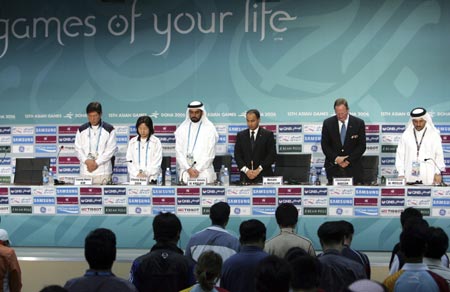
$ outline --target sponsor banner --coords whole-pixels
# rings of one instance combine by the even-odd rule
[[[278,126],[278,132],[281,133],[301,133],[302,131],[302,125],[300,124],[291,124],[285,125],[283,124]]]
[[[163,144],[174,144],[175,142],[175,136],[173,135],[154,135],[159,138],[160,142]]]
[[[252,213],[252,208],[248,206],[231,206],[231,210],[230,215],[241,216],[250,216]]]
[[[405,130],[406,126],[404,125],[382,125],[382,133],[403,133]]]
[[[119,144],[127,144],[129,139],[128,136],[121,135],[117,135],[116,138],[116,143]]]
[[[431,216],[436,217],[450,217],[450,208],[432,208],[431,211]]]
[[[9,175],[7,176],[0,176],[0,184],[11,184],[12,177]]]
[[[426,197],[430,197],[431,195],[431,189],[427,188],[408,188],[407,191],[407,196],[411,196]]]
[[[215,125],[216,130],[218,134],[225,134],[227,133],[228,125],[224,124],[217,124],[219,125]]]
[[[177,205],[200,205],[200,198],[198,197],[178,197],[177,200]]]
[[[126,195],[127,191],[125,187],[104,187],[103,189],[103,193],[105,196],[108,195]]]
[[[323,187],[305,187],[304,190],[304,195],[307,196],[326,196],[328,193],[328,189]]]
[[[127,199],[126,197],[116,196],[104,196],[103,199],[103,204],[106,205],[126,205],[127,203]]]
[[[6,187],[0,187],[0,196],[8,195],[9,193],[9,189]]]
[[[380,209],[380,216],[393,217],[400,217],[401,213],[402,211],[403,213],[404,208],[392,207],[389,208],[383,207],[381,208]]]
[[[151,195],[155,190],[155,188],[152,189],[148,187],[128,187],[127,189],[127,193],[129,196],[136,195]],[[175,191],[176,190],[172,189],[173,194],[171,195],[175,195]]]
[[[423,216],[430,216],[431,212],[430,208],[415,208],[420,211]]]
[[[378,154],[380,151],[380,145],[374,145],[370,144],[366,146],[366,150],[365,154]]]
[[[431,198],[407,198],[406,201],[406,206],[409,207],[430,207],[432,202]]]
[[[435,127],[439,130],[441,134],[450,134],[450,125],[435,125]]]
[[[381,157],[381,165],[383,165],[394,166],[395,164],[395,157]]]
[[[36,126],[35,129],[35,134],[38,135],[48,135],[52,134],[56,135],[57,134],[57,130],[56,126]]]
[[[74,126],[72,125],[70,126],[59,126],[58,129],[58,134],[76,134],[77,130],[78,130],[78,126]]]
[[[32,214],[32,206],[11,206],[11,213],[14,214]]]
[[[216,143],[221,144],[225,144],[227,141],[227,136],[225,135],[219,135],[218,142]]]
[[[210,207],[202,207],[202,215],[205,216],[209,216],[210,212]]]
[[[374,208],[368,207],[366,208],[354,208],[354,215],[357,216],[378,216],[379,214],[379,210],[378,208]]]
[[[65,155],[76,154],[76,153],[74,145],[64,145],[64,147],[61,151],[60,153]]]
[[[10,187],[10,195],[31,195],[31,188],[29,187]]]
[[[349,197],[343,198],[345,197],[341,197],[337,198],[330,198],[329,201],[329,205],[332,206],[353,206],[353,198]]]
[[[228,142],[234,144],[236,143],[236,137],[238,136],[234,135],[228,135]],[[234,145],[229,145],[229,150],[231,147],[232,151],[234,149]]]
[[[83,205],[101,205],[103,202],[102,198],[100,197],[80,197],[80,204]]]
[[[329,207],[328,210],[328,215],[331,216],[353,216],[353,208],[349,207]]]
[[[164,188],[158,187],[160,188],[152,188],[152,195],[155,196],[175,196],[175,188]]]
[[[128,197],[128,205],[151,205],[151,198],[147,196],[134,196],[132,197]]]
[[[321,133],[322,129],[322,124],[304,124],[303,127],[303,132],[306,133]]]
[[[11,145],[0,145],[0,153],[4,154],[2,155],[5,156],[5,153],[11,153]]]
[[[57,214],[70,214],[72,215],[79,214],[80,210],[79,211],[79,206],[57,206]]]
[[[367,125],[366,123],[365,128],[366,135],[368,133],[379,133],[380,131],[380,125],[376,124],[378,125]]]
[[[102,188],[100,187],[80,187],[80,195],[102,195]]]
[[[321,141],[321,135],[311,135],[305,134],[304,137],[304,143],[320,143]]]
[[[115,174],[128,174],[128,170],[127,166],[115,166],[113,172]]]
[[[354,206],[378,206],[378,198],[356,198],[355,196],[354,201]]]
[[[277,201],[276,202],[276,197],[254,197],[253,196],[252,201],[253,206],[260,205],[276,205]]]
[[[15,144],[33,144],[34,142],[34,137],[32,136],[13,136],[12,139],[12,143]]]
[[[2,127],[4,126],[0,127],[0,135],[10,135],[11,133],[11,127]]]
[[[252,215],[259,216],[267,215],[272,216],[276,213],[275,212],[276,208],[274,207],[253,207],[252,211]]]
[[[153,215],[157,215],[161,213],[175,213],[175,207],[165,206],[153,206],[152,209],[152,213]]]
[[[58,169],[58,173],[61,174],[79,174],[80,172],[80,166],[59,166]]]
[[[227,196],[251,196],[252,192],[252,188],[248,187],[238,187],[234,188],[235,187],[226,189],[226,192]]]
[[[49,215],[53,215],[56,214],[56,206],[33,206],[33,214]]]
[[[104,214],[116,215],[120,215],[127,214],[127,207],[123,206],[105,206],[104,209]]]
[[[405,204],[405,199],[403,198],[381,198],[381,203],[380,205],[384,207],[387,206],[404,206]]]
[[[61,144],[73,144],[75,141],[75,135],[72,135],[68,136],[59,136],[58,139],[58,143]]]
[[[382,165],[381,170],[381,175],[389,177],[396,177],[398,175],[396,170],[394,166],[390,167],[383,167]]]
[[[32,126],[16,126],[12,127],[12,134],[15,135],[33,135],[34,133],[34,127]]]
[[[444,154],[445,153],[449,153],[450,151],[450,145],[446,144],[444,144],[442,145],[443,149]]]
[[[216,203],[221,202],[227,202],[227,198],[224,196],[214,196],[210,197],[206,196],[202,196],[201,199],[201,205],[203,206],[210,207]],[[251,199],[247,198],[245,198],[249,200]]]
[[[79,164],[80,162],[78,158],[74,156],[60,156],[58,159],[58,164],[62,165],[73,164]]]
[[[378,197],[380,194],[380,189],[378,188],[360,187],[356,187],[355,190],[355,196],[373,196]]]
[[[228,128],[228,133],[232,134],[236,134],[241,131],[246,130],[248,127],[245,125],[229,125]]]
[[[152,208],[147,206],[129,206],[128,209],[128,215],[151,215],[152,213]]]
[[[301,196],[302,192],[302,191],[301,187],[279,187],[278,190],[278,196]]]
[[[326,197],[307,197],[309,198],[304,197],[303,200],[303,205],[306,206],[326,206],[328,203],[328,198]]]
[[[260,125],[260,127],[265,129],[269,131],[271,131],[275,133],[277,132],[277,126],[275,125]]]
[[[176,209],[177,215],[183,215],[185,216],[194,215],[198,216],[201,215],[201,208],[200,206],[196,207],[184,207],[178,206]]]
[[[12,153],[17,154],[30,154],[34,153],[34,145],[13,145],[12,149]]]
[[[57,152],[57,148],[56,145],[35,145],[35,152],[38,153],[55,153]]]
[[[229,197],[227,198],[227,202],[230,206],[237,205],[249,205],[251,204],[251,200],[250,197]]]
[[[7,176],[12,174],[12,167],[10,166],[1,166],[0,169],[0,176]]]
[[[304,142],[303,141],[303,135],[301,134],[278,134],[277,137],[277,143],[283,144],[296,143],[296,144]]]
[[[381,191],[381,196],[405,196],[405,189],[403,188],[382,188]]]
[[[37,196],[33,197],[33,204],[36,205],[55,205],[56,203],[56,198],[51,196]]]
[[[9,201],[10,205],[31,205],[33,202],[33,198],[30,196],[11,196]]]
[[[225,194],[225,188],[221,187],[203,187],[201,191],[202,196],[224,196]]]
[[[127,135],[129,130],[129,126],[115,126],[116,135]]]
[[[441,135],[442,141],[443,144],[447,144],[450,143],[450,135]]]
[[[79,203],[78,198],[79,197],[57,197],[57,204],[60,205],[72,205],[77,204]]]
[[[57,137],[55,136],[51,136],[45,135],[47,136],[36,136],[35,139],[35,143],[38,144],[56,144],[57,142]]]
[[[450,197],[450,189],[442,188],[434,188],[432,191],[433,198],[434,197]]]
[[[103,207],[101,206],[81,206],[80,209],[80,214],[85,215],[103,215]]]
[[[200,188],[188,188],[182,187],[177,189],[177,195],[182,196],[199,196],[200,194]]]
[[[401,139],[401,135],[382,135],[382,139],[381,142],[385,144],[397,144],[399,143]]]
[[[379,135],[366,135],[366,143],[379,143],[380,138]]]
[[[11,144],[12,142],[12,136],[8,135],[2,136],[0,134],[0,145]],[[1,150],[0,153],[2,153]]]
[[[340,187],[332,187],[328,189],[328,195],[331,196],[352,196],[355,194],[355,190],[354,188]]]
[[[255,187],[257,188],[253,188],[252,196],[276,196],[276,194],[277,192],[275,187]]]
[[[0,204],[3,205],[9,204],[9,197],[7,196],[3,197],[0,197]]]
[[[228,154],[227,149],[227,145],[223,144],[216,144],[215,149],[216,155],[221,155]]]
[[[313,207],[304,207],[303,210],[303,215],[320,216],[326,216],[327,214],[327,208]]]
[[[10,214],[10,206],[0,206],[0,214]]]
[[[78,187],[57,187],[56,190],[56,194],[59,196],[75,196],[79,194],[79,190]]]
[[[292,204],[297,206],[301,206],[302,201],[301,197],[293,197],[289,196],[287,197],[278,197],[278,205],[285,203],[287,203]]]
[[[173,197],[153,197],[152,200],[152,204],[155,205],[175,205],[175,198]]]
[[[300,143],[299,145],[295,144],[296,145],[278,145],[278,153],[301,153],[302,151],[302,146]]]
[[[450,198],[433,198],[432,202],[432,206],[435,207],[450,207]]]
[[[173,134],[176,130],[176,126],[174,125],[155,125],[154,128],[154,132],[158,134]],[[134,134],[135,132],[135,126],[134,128]],[[131,129],[130,132],[131,134]]]
[[[382,145],[381,148],[381,152],[384,153],[396,153],[397,145]]]

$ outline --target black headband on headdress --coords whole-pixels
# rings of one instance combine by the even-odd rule
[[[203,106],[203,103],[198,101],[194,101],[188,104],[188,108],[199,108]]]
[[[421,107],[416,107],[418,108],[414,108],[410,113],[410,115],[412,118],[416,118],[424,116],[426,114],[426,110],[425,109]]]

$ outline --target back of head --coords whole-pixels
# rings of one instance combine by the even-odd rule
[[[388,290],[384,285],[374,281],[366,279],[361,279],[354,282],[345,289],[344,292],[387,292]]]
[[[298,209],[293,204],[289,203],[281,203],[277,208],[275,214],[276,220],[278,225],[282,227],[293,227],[297,224],[298,220]]]
[[[102,114],[102,105],[98,102],[92,102],[88,104],[86,108],[86,113],[88,114],[92,112],[95,112],[99,114]]]
[[[64,288],[58,285],[49,285],[51,286],[47,286],[40,290],[39,292],[66,292],[69,291]]]
[[[264,224],[260,221],[256,219],[249,219],[251,220],[243,221],[240,225],[239,231],[240,233],[240,241],[242,245],[249,244],[257,243],[260,242],[264,243],[266,238],[266,228]]]
[[[341,227],[343,230],[345,241],[346,244],[350,245],[353,238],[354,231],[354,227],[353,224],[347,221],[343,220],[339,221],[338,221],[341,226]]]
[[[422,219],[423,217],[422,213],[418,210],[412,207],[405,208],[403,212],[402,210],[400,217],[400,221],[402,226],[402,229],[406,221],[407,220],[412,217],[418,218]]]
[[[255,291],[260,292],[288,292],[290,288],[291,272],[290,266],[287,261],[278,257],[274,255],[271,255],[261,260],[256,269],[255,276]]]
[[[110,270],[116,258],[116,236],[111,230],[103,228],[99,228],[90,232],[85,239],[85,246],[84,250],[86,259],[91,269],[100,270]]]
[[[344,235],[344,231],[341,224],[337,221],[330,221],[323,223],[319,228],[317,232],[319,238],[322,244],[334,244],[343,243]]]
[[[416,218],[410,218],[405,222],[405,226],[400,236],[400,249],[405,257],[405,261],[408,261],[408,259],[415,259],[422,258],[424,255],[426,246],[428,239],[428,224],[425,220]]]
[[[200,285],[203,290],[208,291],[212,290],[220,276],[221,272],[222,264],[222,257],[218,254],[211,250],[202,253],[198,259],[197,264],[195,268],[195,275]]]
[[[294,290],[310,290],[319,287],[321,275],[321,264],[319,260],[315,257],[309,255],[305,255],[293,259],[290,263],[292,270],[293,277],[292,278],[291,285]]]
[[[209,216],[213,225],[216,225],[225,226],[229,219],[230,213],[230,207],[228,203],[224,202],[218,202],[213,205],[210,209],[210,214]]]
[[[284,259],[288,261],[289,262],[291,262],[297,258],[300,257],[308,255],[307,250],[306,252],[303,248],[297,247],[291,247],[286,253]]]
[[[181,223],[179,219],[175,214],[169,213],[161,213],[154,217],[153,224],[154,240],[158,242],[177,242],[179,238],[180,233],[182,229]]]
[[[447,251],[449,244],[449,239],[447,235],[442,228],[438,227],[428,227],[428,235],[427,246],[425,254],[425,257],[436,259],[440,259]]]
[[[9,236],[7,231],[4,229],[0,229],[0,240],[4,246],[9,246],[10,244]]]

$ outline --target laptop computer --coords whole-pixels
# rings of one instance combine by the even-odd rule
[[[16,158],[16,164],[14,180],[14,185],[43,185],[42,178],[42,170],[45,164],[50,169],[50,158]]]

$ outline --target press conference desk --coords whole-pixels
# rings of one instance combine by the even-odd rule
[[[241,222],[250,218],[257,218],[267,225],[267,238],[277,234],[278,228],[273,215],[278,203],[291,202],[297,206],[301,215],[298,226],[298,232],[312,239],[315,246],[320,246],[315,231],[325,220],[339,220],[343,218],[353,223],[357,234],[354,243],[358,248],[366,250],[390,250],[398,240],[400,229],[399,214],[406,207],[416,207],[422,211],[431,225],[446,227],[450,213],[450,187],[407,186],[403,187],[365,186],[336,187],[330,186],[202,186],[198,187],[176,186],[171,187],[118,185],[106,186],[4,186],[0,187],[0,211],[2,218],[2,227],[8,230],[16,246],[41,246],[82,247],[85,235],[91,230],[100,226],[112,229],[118,235],[118,246],[125,248],[147,248],[152,244],[151,217],[160,212],[173,212],[182,218],[183,229],[179,246],[185,246],[190,235],[204,228],[210,224],[208,216],[210,206],[218,201],[226,201],[230,204],[232,211],[230,222],[228,226],[232,233],[236,233]]]

